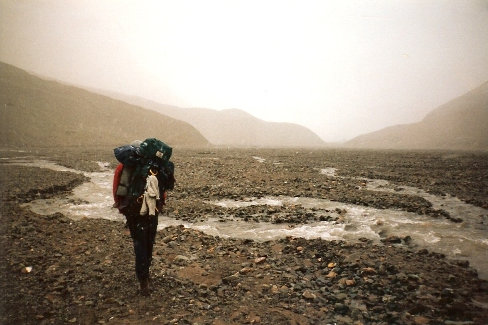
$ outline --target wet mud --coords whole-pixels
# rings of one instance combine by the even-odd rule
[[[85,218],[74,220],[59,213],[43,216],[34,213],[20,203],[66,195],[87,178],[83,175],[0,163],[1,195],[1,290],[0,323],[5,324],[103,324],[107,323],[164,324],[485,324],[488,319],[488,282],[480,279],[468,261],[447,259],[443,254],[408,246],[409,238],[385,237],[380,245],[365,238],[354,242],[289,237],[271,241],[258,241],[210,236],[199,231],[178,226],[162,229],[157,235],[151,272],[151,297],[139,296],[131,240],[122,222]],[[487,208],[488,188],[488,159],[487,154],[351,151],[229,150],[175,150],[177,187],[171,192],[164,213],[166,217],[194,222],[218,218],[224,221],[234,218],[250,222],[268,222],[295,225],[319,221],[341,222],[342,211],[311,211],[298,206],[255,205],[230,209],[210,202],[282,196],[316,198],[374,207],[380,209],[392,208],[458,224],[466,221],[450,220],[448,212],[433,207],[425,198],[396,191],[388,193],[369,190],[363,179],[387,179],[401,186],[415,186],[431,193],[456,196],[479,207]],[[2,152],[2,158],[21,156],[44,157],[68,167],[89,171],[99,171],[99,161],[107,161],[115,168],[116,163],[109,149],[84,152],[66,150],[20,153]],[[339,178],[319,173],[323,168],[336,168]],[[480,215],[478,220],[470,220],[484,229],[486,218]]]

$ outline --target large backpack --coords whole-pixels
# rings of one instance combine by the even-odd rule
[[[114,149],[114,154],[117,160],[125,166],[134,166],[139,163],[142,157],[140,154],[139,148],[135,147],[131,145],[123,145],[125,146],[121,146]]]
[[[172,148],[163,142],[155,138],[148,138],[141,143],[139,149],[140,155],[147,159],[151,159],[157,156],[159,151],[161,154],[160,158],[165,162],[168,162],[171,157],[172,153]]]
[[[139,148],[129,145],[122,146],[114,149],[114,155],[120,163],[115,172],[114,176],[113,187],[115,206],[121,208],[126,205],[127,201],[140,196],[144,190],[147,175],[150,167],[155,166],[159,170],[160,190],[164,191],[173,189],[175,181],[174,174],[174,164],[169,160],[172,154],[172,148],[160,140],[153,138],[148,138],[141,143]]]

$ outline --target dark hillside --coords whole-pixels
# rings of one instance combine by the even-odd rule
[[[157,137],[171,145],[192,146],[204,146],[209,143],[195,128],[186,123],[164,115],[84,90],[52,81],[44,80],[12,66],[0,62],[0,146],[30,147],[115,145],[149,137]]]

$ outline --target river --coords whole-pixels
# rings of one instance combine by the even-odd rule
[[[173,225],[183,225],[215,236],[253,239],[259,241],[278,239],[288,236],[334,240],[356,241],[360,238],[368,238],[379,244],[383,233],[400,237],[410,236],[412,245],[420,249],[425,248],[431,251],[445,254],[448,258],[467,260],[477,270],[480,277],[488,280],[488,234],[486,223],[479,224],[480,216],[488,219],[488,210],[468,204],[455,197],[434,195],[417,188],[392,184],[385,180],[374,180],[364,179],[368,190],[383,191],[397,191],[422,197],[431,202],[434,208],[444,210],[450,213],[451,217],[464,219],[462,223],[455,223],[443,218],[435,218],[393,209],[380,209],[320,199],[303,197],[282,197],[249,198],[241,201],[223,199],[209,203],[229,209],[233,209],[250,205],[299,205],[310,211],[333,211],[339,209],[344,211],[341,222],[325,221],[298,225],[278,224],[263,222],[250,222],[236,219],[223,222],[216,218],[194,223],[186,222],[166,216],[160,216],[158,229]],[[77,173],[87,176],[90,180],[75,188],[70,196],[31,201],[23,205],[42,216],[59,212],[75,220],[83,218],[101,218],[123,222],[125,218],[112,207],[112,183],[113,171],[108,168],[108,164],[100,162],[101,172],[84,172],[64,167],[46,160],[20,159],[2,159],[2,163],[23,165]],[[331,177],[338,177],[335,169],[325,167],[320,172]]]

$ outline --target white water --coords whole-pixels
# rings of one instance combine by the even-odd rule
[[[233,222],[222,227],[229,227],[233,237],[248,238],[260,240],[275,239],[290,236],[309,238],[320,238],[328,240],[342,240],[355,241],[361,237],[370,239],[380,244],[381,233],[391,236],[405,237],[410,236],[413,244],[420,248],[426,248],[431,251],[442,253],[452,258],[461,259],[467,259],[478,271],[481,277],[488,278],[488,243],[486,227],[473,227],[466,223],[454,223],[444,218],[435,218],[398,210],[386,209],[378,209],[357,205],[340,203],[322,199],[295,197],[267,197],[255,201],[249,200],[239,202],[224,200],[215,202],[216,205],[232,208],[245,207],[255,203],[273,202],[276,206],[278,201],[283,205],[292,204],[301,206],[312,211],[333,211],[337,208],[348,211],[343,214],[343,222],[319,222],[293,227],[282,225],[271,225],[267,223],[246,224],[237,224]],[[220,234],[214,229],[212,234]],[[222,233],[226,233],[225,229],[219,229]],[[455,200],[456,205],[460,203]],[[477,208],[473,210],[479,212]]]
[[[73,219],[77,220],[84,217],[91,218],[102,218],[112,220],[126,220],[117,210],[111,207],[113,203],[112,189],[113,171],[107,169],[107,164],[103,163],[98,163],[103,171],[99,172],[85,172],[61,166],[52,162],[44,160],[31,160],[16,159],[8,161],[8,163],[18,165],[44,168],[59,171],[66,171],[84,175],[91,180],[82,184],[73,189],[73,194],[67,197],[58,197],[50,199],[35,200],[25,204],[34,212],[43,215],[48,215],[56,212],[60,212]]]
[[[302,225],[274,224],[263,222],[248,222],[241,220],[228,220],[224,222],[211,218],[202,222],[190,223],[165,216],[159,218],[159,229],[173,225],[181,225],[199,230],[211,235],[224,237],[247,238],[260,241],[277,239],[289,236],[330,240],[340,240],[355,241],[363,236],[380,244],[381,234],[403,237],[410,236],[414,245],[447,255],[452,258],[469,260],[471,265],[477,269],[481,278],[488,279],[488,234],[486,222],[488,215],[488,210],[467,204],[452,196],[437,196],[413,187],[401,186],[401,192],[398,187],[384,180],[363,179],[367,184],[364,188],[369,190],[384,191],[417,195],[431,202],[436,209],[444,209],[454,217],[466,220],[461,223],[454,223],[443,218],[435,218],[398,210],[373,208],[321,199],[298,197],[281,197],[249,198],[243,201],[223,200],[208,203],[228,209],[236,209],[253,205],[267,205],[271,206],[298,205],[310,211],[319,212],[326,215],[337,215],[336,209],[345,210],[340,216],[341,222],[318,222]],[[0,162],[53,169],[59,171],[68,171],[83,174],[91,180],[75,188],[71,196],[44,200],[37,200],[24,204],[34,212],[44,215],[60,212],[73,219],[88,218],[102,218],[112,220],[125,221],[124,217],[111,207],[113,202],[111,189],[113,173],[106,164],[100,163],[101,172],[83,172],[63,167],[44,160],[35,160],[9,159]],[[324,168],[319,173],[328,177],[335,177],[336,168]],[[479,220],[484,220],[482,225]]]
[[[379,180],[363,179],[368,182],[366,188],[370,190],[395,193],[413,195],[421,197],[429,201],[434,209],[443,210],[449,213],[453,217],[460,218],[463,220],[462,227],[477,227],[486,229],[486,221],[488,221],[488,210],[464,202],[456,197],[449,195],[440,196],[428,193],[421,189],[408,186],[396,186],[384,180]],[[480,221],[484,221],[484,228],[480,223]]]

